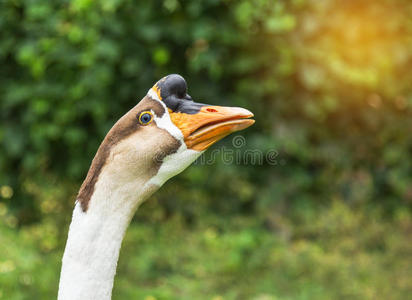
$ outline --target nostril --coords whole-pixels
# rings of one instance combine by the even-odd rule
[[[207,108],[206,110],[209,112],[216,112],[218,111],[212,108]]]

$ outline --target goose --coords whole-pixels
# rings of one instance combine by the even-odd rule
[[[109,131],[99,147],[77,196],[63,256],[58,293],[58,300],[94,299],[99,300],[110,299],[121,245],[125,232],[138,206],[169,179],[182,171],[198,158],[207,148],[229,134],[246,128],[254,124],[253,115],[249,110],[237,107],[214,106],[195,102],[187,92],[186,80],[178,74],[171,74],[159,80],[140,102],[118,120]]]

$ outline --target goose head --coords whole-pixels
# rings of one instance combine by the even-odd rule
[[[167,180],[182,171],[199,157],[210,146],[231,133],[251,126],[254,122],[252,113],[244,108],[209,105],[197,102],[187,93],[187,85],[185,80],[181,75],[173,74],[161,79],[150,89],[145,97],[134,107],[118,120],[109,132],[100,146],[76,200],[81,204],[82,210],[86,212],[97,185],[110,185],[112,190],[119,186],[135,186],[147,188],[146,194],[150,194],[159,187]]]

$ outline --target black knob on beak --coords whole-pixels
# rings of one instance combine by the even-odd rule
[[[204,104],[200,103],[193,102],[191,96],[187,94],[187,85],[185,79],[181,76],[177,74],[172,74],[163,78],[156,83],[156,87],[159,89],[162,100],[166,105],[169,108],[174,112],[181,112],[189,114],[193,114],[197,113]]]
[[[159,81],[157,85],[158,85],[162,99],[164,99],[170,96],[174,96],[177,98],[183,99],[186,97],[187,89],[187,85],[185,79],[181,76],[177,74],[172,74],[165,77]]]

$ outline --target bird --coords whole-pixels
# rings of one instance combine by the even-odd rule
[[[187,92],[187,81],[179,74],[170,74],[159,80],[136,105],[119,119],[108,132],[100,145],[77,195],[62,261],[58,294],[58,300],[96,299],[100,300],[111,299],[113,285],[121,244],[127,228],[139,205],[163,185],[167,180],[183,171],[213,144],[231,133],[242,130],[254,124],[253,113],[243,108],[211,105],[195,102]]]

